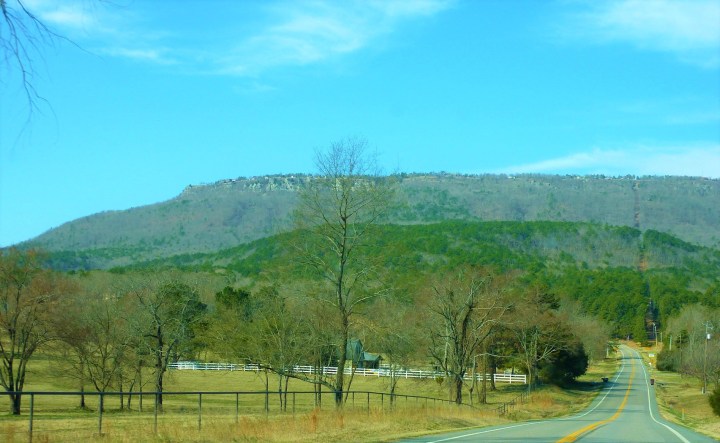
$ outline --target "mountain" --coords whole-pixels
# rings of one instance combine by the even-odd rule
[[[699,280],[716,281],[720,268],[720,250],[690,244],[670,235],[652,230],[641,232],[637,229],[582,222],[560,222],[538,221],[531,222],[499,221],[486,222],[453,220],[435,223],[410,225],[384,225],[366,247],[373,262],[379,263],[383,269],[412,274],[414,270],[423,271],[432,268],[453,267],[462,263],[492,265],[504,270],[561,270],[569,266],[587,269],[629,268],[649,273],[675,272],[690,273]],[[181,254],[171,257],[135,263],[131,268],[140,269],[180,268],[209,271],[222,268],[248,276],[255,276],[264,271],[280,268],[287,270],[293,259],[291,244],[299,241],[296,232],[287,232],[222,250],[205,253]]]
[[[386,221],[391,224],[408,225],[433,223],[445,220],[490,221],[568,221],[631,227],[640,231],[652,230],[678,237],[679,241],[714,248],[720,247],[720,180],[682,177],[629,177],[613,178],[598,176],[403,174],[390,178],[396,181],[397,197]],[[211,184],[187,187],[179,196],[169,201],[122,211],[103,212],[67,223],[19,246],[38,247],[50,251],[60,268],[107,268],[184,254],[212,252],[237,246],[281,232],[292,226],[292,213],[300,189],[313,177],[305,175],[282,175],[224,180]]]

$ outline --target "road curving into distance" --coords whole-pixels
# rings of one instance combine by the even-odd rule
[[[660,418],[657,404],[647,371],[639,354],[627,346],[621,346],[622,362],[617,374],[584,412],[568,417],[546,420],[530,421],[485,428],[480,428],[407,440],[409,442],[439,443],[446,442],[452,443],[485,441],[490,442],[546,442],[567,443],[579,441],[586,442],[638,442],[649,443],[654,442],[691,443],[714,442],[715,440],[678,425],[670,423]]]

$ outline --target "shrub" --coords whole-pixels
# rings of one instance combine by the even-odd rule
[[[562,386],[572,383],[578,376],[582,375],[586,372],[588,365],[588,357],[582,344],[578,343],[573,343],[568,349],[560,350],[552,361],[542,366],[540,372],[541,378],[546,382]]]
[[[657,356],[657,369],[663,371],[677,371],[677,367],[679,352],[677,351],[672,351],[662,350]]]
[[[718,385],[709,397],[709,400],[711,407],[716,415],[720,416],[720,385]]]

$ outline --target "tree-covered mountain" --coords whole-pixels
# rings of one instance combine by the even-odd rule
[[[447,174],[401,174],[387,179],[396,181],[397,195],[386,222],[398,225],[426,224],[447,220],[518,221],[571,221],[631,227],[641,231],[651,230],[668,234],[683,242],[716,248],[720,245],[720,180],[677,177],[633,177],[611,178],[601,176],[491,175],[467,176]],[[297,192],[313,177],[285,175],[221,181],[210,185],[189,186],[177,197],[168,201],[124,211],[103,212],[67,223],[21,245],[25,247],[38,247],[53,252],[57,262],[64,256],[66,268],[107,268],[181,254],[211,252],[236,246],[288,230],[297,200]]]
[[[389,287],[412,294],[422,291],[425,276],[434,275],[466,265],[491,266],[503,272],[518,271],[560,298],[577,300],[586,312],[607,322],[617,336],[639,336],[644,333],[648,317],[660,324],[686,304],[699,303],[720,307],[720,250],[694,245],[657,231],[642,232],[633,228],[574,222],[501,222],[445,221],[437,223],[418,225],[382,225],[372,242],[367,244],[370,259]],[[293,246],[302,241],[296,232],[289,232],[212,253],[185,254],[136,264],[130,268],[119,268],[113,272],[172,269],[229,274],[242,281],[302,281],[308,277],[298,265]]]

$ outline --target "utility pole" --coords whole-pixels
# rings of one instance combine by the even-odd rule
[[[655,338],[655,345],[656,349],[658,345],[658,339],[657,334],[656,323],[652,321],[654,340]]]
[[[707,351],[708,343],[710,339],[711,335],[709,331],[712,330],[713,326],[709,321],[704,322],[705,330],[705,345],[704,352],[703,375],[703,388],[702,393],[705,394],[707,393]]]

